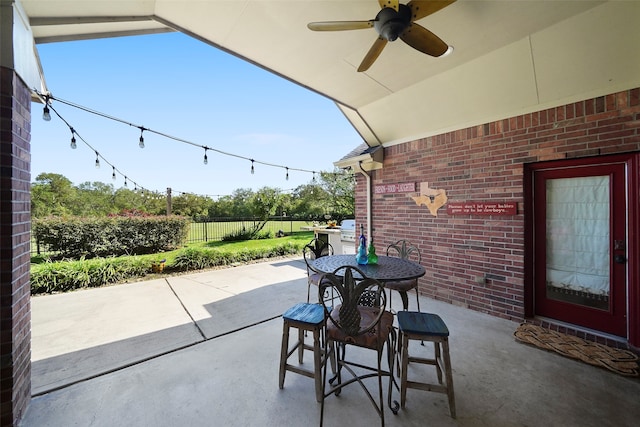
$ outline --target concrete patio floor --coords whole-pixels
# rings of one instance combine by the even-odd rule
[[[300,257],[57,295],[32,297],[32,399],[20,427],[69,426],[306,426],[319,424],[320,406],[315,400],[313,380],[288,372],[283,390],[278,389],[278,366],[282,329],[281,314],[292,305],[306,299],[306,271]],[[640,424],[640,380],[622,376],[516,342],[512,334],[519,324],[422,297],[421,310],[439,314],[449,327],[457,419],[450,418],[446,395],[409,389],[406,408],[397,415],[385,410],[386,426],[632,426]],[[340,397],[330,396],[326,403],[325,426],[377,426],[380,421],[362,390],[355,383],[344,390]],[[415,345],[411,353],[432,352],[432,346]],[[312,365],[311,354],[305,357],[305,365]],[[394,309],[401,300],[394,295]],[[412,296],[410,309],[416,304]]]

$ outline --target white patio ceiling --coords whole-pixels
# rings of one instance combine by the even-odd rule
[[[454,47],[453,54],[442,58],[433,58],[420,53],[398,40],[388,44],[378,59],[368,71],[359,74],[356,69],[377,36],[374,29],[332,32],[312,32],[305,26],[312,21],[373,19],[380,8],[377,0],[214,0],[210,1],[196,0],[18,0],[29,18],[36,43],[170,31],[182,31],[214,46],[223,49],[334,100],[369,145],[389,145],[621,90],[640,86],[640,1],[612,1],[564,0],[508,1],[460,0],[418,22]]]

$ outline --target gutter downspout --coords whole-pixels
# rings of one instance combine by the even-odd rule
[[[357,162],[358,172],[365,176],[367,184],[367,201],[366,205],[367,213],[367,234],[371,240],[372,234],[372,224],[371,213],[372,209],[371,190],[371,177],[366,173],[362,167],[362,161]]]

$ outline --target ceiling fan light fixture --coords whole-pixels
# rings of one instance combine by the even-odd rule
[[[444,57],[448,56],[452,54],[454,50],[454,47],[451,45],[449,45],[447,50],[440,56],[441,58]]]

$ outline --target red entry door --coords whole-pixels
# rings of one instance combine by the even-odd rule
[[[627,232],[628,228],[627,207],[627,164],[624,160],[596,163],[592,160],[587,163],[576,160],[535,170],[533,180],[534,291],[535,314],[614,335],[627,338]]]

